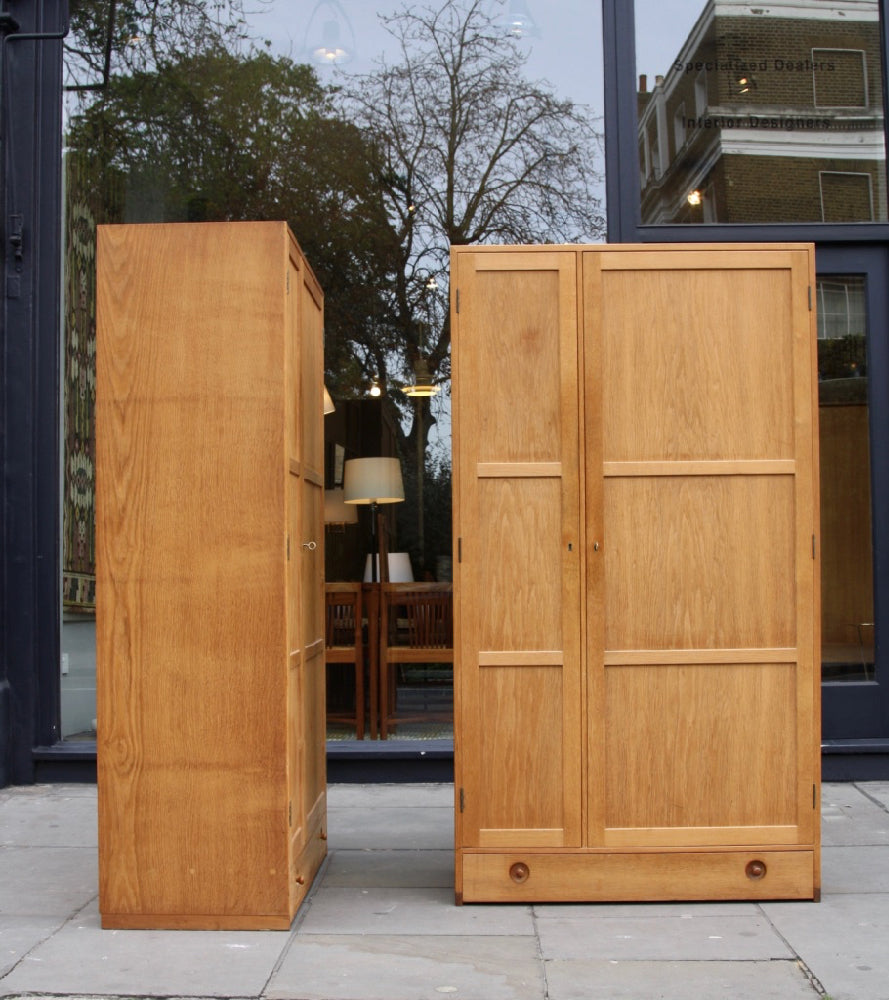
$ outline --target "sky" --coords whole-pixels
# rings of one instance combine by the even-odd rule
[[[539,28],[539,35],[522,40],[529,53],[527,72],[530,77],[548,80],[559,96],[589,107],[598,118],[603,114],[602,31],[601,5],[594,0],[521,0]],[[378,12],[391,13],[402,5],[394,0],[252,0],[251,24],[259,36],[272,42],[272,51],[301,59],[320,22],[331,19],[333,8],[345,19],[343,34],[354,39],[355,57],[339,71],[363,73],[373,70],[375,61],[384,53],[391,60],[396,55],[391,40],[379,21]],[[637,33],[637,72],[647,74],[651,82],[657,74],[665,74],[704,5],[705,0],[635,0]],[[518,0],[501,0],[505,10]],[[323,72],[332,79],[335,70],[328,66]]]
[[[529,49],[528,76],[549,80],[560,96],[591,107],[600,115],[602,106],[601,14],[594,0],[524,0],[527,8],[539,26],[540,36],[523,42]],[[385,52],[391,60],[395,54],[391,40],[378,20],[377,11],[392,12],[402,5],[391,0],[270,0],[260,6],[254,2],[251,21],[257,33],[271,41],[273,51],[299,58],[306,48],[307,29],[329,16],[332,2],[347,19],[355,39],[356,57],[341,68],[345,71],[362,73],[373,70],[375,59]],[[512,0],[504,0],[507,7]]]

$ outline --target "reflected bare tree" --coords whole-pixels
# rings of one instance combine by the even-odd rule
[[[373,167],[398,245],[396,268],[382,294],[382,310],[372,327],[356,327],[352,341],[368,372],[377,375],[388,389],[388,405],[398,410],[397,427],[410,426],[399,446],[410,479],[415,479],[434,419],[428,400],[408,400],[394,389],[412,379],[419,362],[425,362],[434,380],[445,383],[449,375],[448,258],[450,244],[596,241],[602,238],[605,224],[599,195],[601,143],[598,121],[590,109],[559,98],[549,83],[526,77],[527,56],[520,43],[503,28],[501,0],[448,0],[438,5],[411,5],[381,19],[396,44],[398,59],[381,62],[374,73],[348,79],[338,97],[343,115],[367,133],[375,159]]]

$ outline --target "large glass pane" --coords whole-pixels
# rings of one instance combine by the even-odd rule
[[[871,493],[868,397],[866,278],[852,275],[821,275],[817,282],[819,399],[821,486],[822,558],[822,676],[827,681],[873,680],[875,645],[871,513]]]
[[[784,0],[758,7],[725,0],[635,0],[638,89],[638,134],[643,224],[688,223],[868,222],[887,220],[880,25],[878,0],[800,3]]]
[[[90,736],[95,722],[95,549],[93,420],[95,385],[95,232],[97,224],[284,219],[291,225],[325,292],[325,379],[336,410],[325,418],[325,483],[331,503],[341,499],[344,464],[349,458],[396,454],[401,461],[407,500],[386,515],[385,543],[408,579],[447,587],[450,580],[450,418],[447,259],[449,243],[597,240],[604,236],[601,124],[601,11],[597,3],[530,0],[441,0],[414,6],[391,0],[375,5],[359,0],[175,0],[164,3],[99,1],[72,6],[72,32],[66,42],[66,101],[64,579],[62,711],[64,737]],[[391,734],[403,738],[448,735],[452,671],[439,649],[426,664],[412,651],[388,674],[391,689],[374,691],[375,700],[392,709]],[[327,574],[330,581],[361,582],[370,546],[369,511],[342,513],[331,513],[326,536]],[[329,703],[348,716],[355,685],[346,667],[330,671]],[[367,613],[363,613],[366,661],[379,655]],[[452,88],[443,60],[461,55],[459,86]],[[392,645],[403,641],[408,614],[392,617]],[[354,738],[355,724],[331,726],[330,738]],[[407,389],[432,383],[436,395],[411,396]],[[453,92],[462,102],[452,117],[447,102]],[[442,129],[459,124],[454,145]],[[462,19],[469,31],[447,34]]]

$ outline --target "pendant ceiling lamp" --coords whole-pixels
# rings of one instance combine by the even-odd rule
[[[540,37],[541,33],[536,21],[528,8],[527,0],[510,0],[509,6],[500,19],[500,24],[506,28],[509,34],[517,38]]]
[[[420,357],[415,367],[414,374],[414,384],[403,387],[404,394],[411,397],[431,397],[436,395],[440,391],[440,387],[434,383],[429,371],[427,362],[425,358]]]
[[[355,36],[351,23],[338,0],[318,0],[308,23],[305,39],[305,51],[309,58],[317,65],[343,64],[349,62],[355,55]]]

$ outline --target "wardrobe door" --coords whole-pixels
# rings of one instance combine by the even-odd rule
[[[326,818],[326,769],[323,608],[324,533],[323,528],[323,296],[294,239],[289,240],[287,295],[289,318],[288,371],[288,400],[292,417],[288,429],[288,555],[289,619],[288,668],[289,688],[288,715],[289,760],[290,890],[293,911],[308,891],[312,876],[325,854]]]
[[[817,827],[818,735],[816,721],[817,582],[816,413],[813,406],[814,334],[809,299],[813,258],[805,248],[612,248],[583,254],[588,436],[602,435],[602,463],[587,465],[587,495],[602,494],[602,523],[589,525],[596,544],[589,544],[589,844],[621,850],[769,846],[789,872],[790,894],[811,895]],[[717,875],[701,898],[720,892]]]
[[[581,844],[581,776],[580,551],[578,440],[578,364],[576,256],[572,251],[527,251],[517,248],[452,254],[454,402],[454,486],[457,676],[455,680],[458,896],[462,893],[462,848],[559,848]]]

